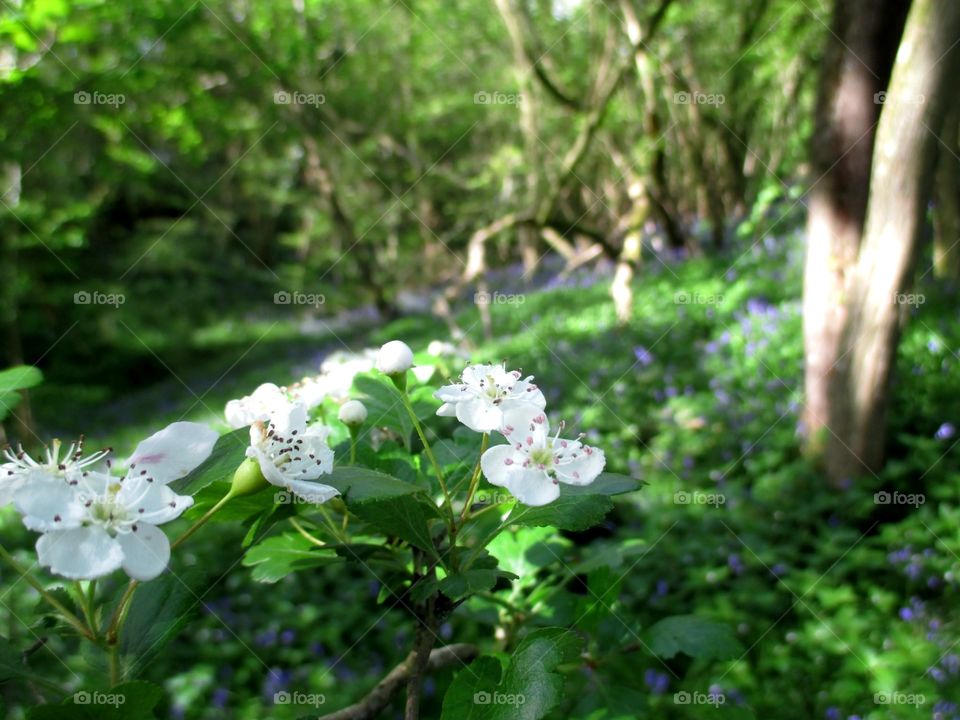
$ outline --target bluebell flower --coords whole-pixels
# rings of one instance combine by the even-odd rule
[[[945,421],[938,429],[935,434],[935,439],[943,441],[950,439],[956,434],[956,427],[951,423]]]

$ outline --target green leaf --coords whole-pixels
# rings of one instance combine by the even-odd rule
[[[340,558],[330,549],[321,548],[299,534],[291,533],[270,537],[248,550],[243,559],[242,565],[253,568],[252,575],[257,582],[273,583],[294,572],[307,569],[341,562]]]
[[[194,495],[200,490],[218,481],[231,482],[235,471],[245,458],[245,452],[250,442],[248,428],[242,428],[222,435],[217,441],[210,456],[187,476],[170,483],[170,488],[181,494]],[[229,486],[225,485],[222,492],[225,493]]]
[[[135,677],[146,667],[165,645],[171,641],[188,623],[199,608],[203,591],[200,586],[204,576],[196,571],[178,574],[166,573],[138,588],[133,598],[120,638],[120,649],[126,669],[126,676]]]
[[[502,662],[491,656],[482,656],[457,674],[444,697],[441,720],[539,720],[559,704],[563,694],[564,677],[556,671],[560,666],[578,661],[584,643],[578,635],[564,628],[546,628],[529,634],[518,646],[513,656]]]
[[[145,720],[155,718],[154,709],[163,697],[163,690],[154,684],[141,681],[134,681],[121,684],[111,689],[82,689],[65,698],[60,705],[51,704],[34,707],[27,714],[27,720]]]
[[[36,386],[42,382],[43,378],[42,372],[37,368],[32,366],[22,365],[9,368],[0,372],[0,393],[12,392],[30,388]]]
[[[643,483],[640,481],[625,475],[612,473],[601,473],[591,484],[582,486],[568,485],[563,486],[561,492],[570,496],[585,495],[600,495],[609,496],[623,494],[639,490]]]
[[[375,500],[396,498],[413,493],[423,492],[423,488],[412,483],[406,482],[380,472],[360,467],[338,467],[332,473],[322,476],[318,481],[336,488],[340,491],[343,498],[348,505]]]
[[[728,625],[691,615],[680,615],[669,617],[659,621],[641,633],[643,641],[654,654],[662,658],[669,659],[681,652],[693,658],[712,658],[721,660],[738,658],[743,652],[742,646]]]
[[[561,489],[561,495],[557,500],[545,506],[533,507],[517,504],[509,519],[511,523],[526,526],[552,526],[562,530],[583,531],[601,522],[614,505],[608,496],[601,495],[574,495],[565,493]]]
[[[383,499],[369,500],[351,505],[351,510],[362,520],[388,536],[396,536],[416,547],[429,553],[435,558],[437,557],[430,528],[430,521],[440,517],[439,509],[428,499],[420,495],[407,494]]]

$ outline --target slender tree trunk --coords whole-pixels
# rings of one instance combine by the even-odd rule
[[[813,184],[809,199],[803,309],[806,401],[803,416],[809,452],[818,457],[824,449],[831,407],[830,379],[840,354],[840,338],[847,319],[846,301],[851,271],[857,259],[866,212],[875,128],[881,106],[874,98],[884,88],[894,57],[899,30],[892,29],[908,0],[835,0],[833,19],[822,64],[812,149]]]
[[[954,47],[960,39],[960,4],[954,0],[913,0],[877,133],[869,205],[862,248],[850,288],[848,323],[842,336],[841,357],[829,388],[836,401],[831,408],[830,423],[835,433],[828,443],[827,466],[832,480],[841,480],[867,470],[876,470],[883,460],[885,420],[889,385],[899,337],[899,307],[895,297],[907,290],[915,263],[927,205],[931,194],[938,147],[937,131],[941,129],[960,52]]]
[[[937,204],[935,218],[934,250],[933,265],[935,277],[956,279],[960,277],[960,105],[956,105],[949,113],[944,123],[943,132],[939,134],[942,142],[940,149],[936,182],[936,190]]]

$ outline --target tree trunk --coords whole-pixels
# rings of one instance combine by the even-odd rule
[[[834,482],[879,468],[883,459],[885,419],[889,385],[899,337],[899,306],[895,299],[909,287],[931,190],[939,142],[935,133],[942,127],[952,78],[960,54],[954,46],[960,38],[960,4],[954,0],[913,0],[877,133],[868,209],[862,250],[850,285],[848,320],[841,341],[842,354],[829,387],[834,401],[829,419],[833,434],[828,442],[827,468]]]
[[[936,277],[955,279],[960,278],[960,106],[955,106],[945,120],[943,131],[940,135],[942,143],[940,149],[936,182],[936,201],[933,268]]]
[[[823,58],[811,153],[813,178],[809,201],[803,308],[806,399],[803,418],[809,452],[818,457],[824,449],[831,404],[830,379],[838,359],[841,335],[847,319],[846,300],[850,280],[849,273],[856,263],[866,212],[875,126],[882,106],[874,98],[884,88],[896,50],[907,0],[835,0],[832,24]]]

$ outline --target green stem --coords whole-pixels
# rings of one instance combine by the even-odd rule
[[[94,636],[96,642],[98,631],[95,626],[93,610],[94,606],[94,597],[96,580],[89,581],[87,590],[84,590],[82,582],[78,580],[74,582],[82,613],[88,627]]]
[[[37,580],[4,548],[0,545],[0,557],[32,587],[39,593],[44,600],[58,611],[68,623],[82,635],[92,641],[95,640],[91,630],[86,626],[82,620],[73,613],[54,596],[45,589],[41,583]]]
[[[178,538],[171,544],[171,552],[175,549],[189,538],[202,527],[221,509],[235,496],[232,489],[228,493],[200,518]]]
[[[120,672],[119,649],[119,645],[115,643],[110,645],[108,650],[109,672],[110,684],[111,688],[116,687],[120,682]]]
[[[462,527],[471,506],[473,498],[478,488],[481,470],[481,463],[480,459],[487,449],[489,442],[489,433],[484,432],[482,436],[481,445],[476,465],[468,490],[466,500],[462,509],[460,517],[460,524]]]
[[[445,502],[449,516],[448,524],[451,537],[455,537],[455,518],[451,498],[446,485],[443,473],[437,460],[427,439],[421,424],[417,417],[411,402],[405,390],[401,390],[400,392],[405,407],[413,422],[414,426],[421,441],[424,446],[424,451],[427,455],[432,465],[444,496]]]

